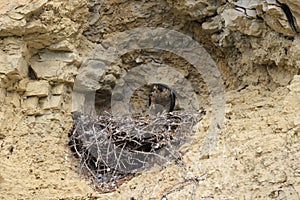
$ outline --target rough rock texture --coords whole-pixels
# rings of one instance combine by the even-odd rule
[[[0,197],[5,199],[158,199],[164,196],[168,199],[284,199],[298,200],[300,195],[300,117],[299,113],[300,101],[300,0],[240,0],[236,1],[182,0],[147,0],[143,1],[115,0],[110,1],[92,0],[69,1],[65,0],[28,0],[6,1],[2,0],[0,11]],[[88,90],[97,90],[95,102],[83,95],[75,96],[85,102],[89,102],[100,113],[110,109],[110,102],[112,91],[116,83],[125,72],[139,66],[152,64],[162,66],[167,65],[179,71],[191,84],[194,89],[199,106],[208,109],[207,117],[203,120],[192,144],[186,145],[183,149],[182,165],[171,164],[163,168],[156,166],[151,170],[138,175],[124,184],[114,192],[106,194],[96,192],[90,182],[78,173],[78,163],[67,146],[69,133],[72,127],[71,111],[82,106],[72,104],[72,94],[75,80],[79,80],[78,87]],[[202,45],[216,62],[226,88],[226,122],[219,135],[217,145],[210,153],[200,156],[206,131],[210,124],[210,91],[201,75],[197,73],[191,64],[171,52],[143,49],[128,52],[107,66],[95,58],[86,60],[101,43],[103,48],[109,48],[100,42],[124,31],[144,26],[149,27],[162,27],[178,31],[191,37]],[[147,100],[147,89],[136,90],[131,100],[132,108],[137,110],[143,106]],[[96,66],[97,71],[85,71],[87,62]],[[90,79],[80,79],[84,73],[90,75]],[[164,72],[167,78],[175,74]],[[98,64],[103,64],[103,68],[99,68]]]

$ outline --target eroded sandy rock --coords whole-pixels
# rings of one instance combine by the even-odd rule
[[[0,187],[0,197],[4,199],[33,199],[58,198],[83,199],[87,198],[112,199],[136,198],[149,199],[161,199],[163,195],[176,199],[202,199],[206,198],[225,199],[233,199],[284,198],[290,199],[298,197],[300,192],[299,145],[300,122],[299,117],[299,92],[300,46],[299,37],[281,6],[274,0],[209,1],[205,0],[196,1],[146,0],[142,2],[125,0],[102,1],[18,0],[16,1],[1,1],[0,14]],[[188,35],[205,47],[217,63],[227,89],[226,94],[227,100],[226,127],[218,139],[218,146],[201,159],[199,155],[206,132],[211,122],[208,109],[207,119],[203,120],[192,144],[188,144],[183,150],[182,165],[171,164],[163,169],[157,167],[126,182],[116,192],[105,195],[95,192],[87,181],[78,175],[76,163],[66,145],[68,141],[67,135],[72,129],[71,108],[91,110],[95,109],[95,100],[79,93],[74,95],[79,101],[73,101],[71,97],[75,89],[88,92],[97,90],[96,94],[98,106],[105,109],[110,107],[110,96],[115,84],[125,72],[141,65],[153,64],[173,66],[182,76],[177,76],[165,69],[160,69],[161,79],[173,78],[175,85],[185,84],[181,77],[189,79],[201,106],[210,107],[209,92],[201,76],[185,61],[170,53],[141,50],[122,55],[110,67],[98,60],[90,60],[93,70],[85,70],[83,60],[89,57],[97,44],[119,32],[145,26],[150,27],[163,27],[179,31]],[[300,0],[278,0],[289,8],[294,18],[294,24],[298,31],[300,26]],[[82,102],[86,102],[91,108],[82,108]],[[131,77],[132,83],[140,80],[136,77]],[[123,99],[122,92],[115,98]],[[183,181],[188,181],[177,190]],[[191,98],[183,91],[186,99]]]
[[[28,49],[26,48],[26,44],[21,41],[15,40],[16,39],[7,38],[9,39],[4,39],[2,42],[2,46],[4,47],[0,52],[0,72],[1,74],[5,74],[9,79],[18,80],[27,77],[28,69],[28,65],[26,56]]]
[[[50,92],[54,95],[60,95],[66,92],[66,88],[64,84],[59,84],[55,86],[51,89],[53,90]]]
[[[3,2],[4,6],[3,4],[1,11],[2,13],[1,18],[0,35],[3,36],[8,36],[15,35],[20,36],[26,34],[27,30],[30,30],[31,33],[36,32],[45,32],[46,28],[45,27],[39,20],[32,22],[27,23],[26,19],[30,14],[35,13],[42,9],[42,7],[46,4],[47,0],[40,0],[35,2],[25,1]]]
[[[28,97],[28,98],[24,100],[25,107],[28,109],[36,109],[38,108],[38,104],[39,98],[35,96],[31,97]]]
[[[256,36],[260,36],[266,28],[264,24],[261,20],[249,20],[246,15],[242,12],[238,10],[234,9],[226,9],[221,15],[225,22],[225,27],[232,31],[238,31],[244,34],[249,35]]]
[[[269,26],[274,30],[285,35],[287,35],[291,36],[295,35],[294,31],[290,25],[286,15],[280,6],[280,4],[276,4],[276,2],[270,2],[266,3],[262,3],[257,7],[258,9],[258,16],[262,17],[268,26]]]
[[[71,35],[75,35],[83,31],[84,22],[78,23],[73,21],[81,21],[87,13],[86,3],[85,1],[75,2],[66,2],[56,1],[50,2],[46,0],[39,0],[35,1],[25,1],[3,2],[5,6],[2,6],[0,20],[2,22],[0,28],[0,36],[25,36],[23,40],[27,41],[29,46],[39,49],[52,44],[66,38]]]
[[[211,33],[217,32],[217,31],[221,30],[222,26],[222,17],[218,15],[218,16],[211,18],[211,20],[207,21],[202,24],[202,28],[206,31],[210,32]]]
[[[199,21],[208,16],[214,16],[216,12],[218,7],[225,3],[221,0],[215,1],[207,0],[201,1],[189,0],[177,1],[173,1],[169,0],[167,1],[172,7],[172,8],[182,15],[194,20],[199,20]]]
[[[50,86],[48,82],[49,81],[42,80],[44,81],[34,81],[28,82],[26,89],[25,96],[36,96],[41,97],[48,96],[49,92]]]
[[[52,80],[60,82],[73,82],[74,77],[77,73],[77,67],[80,63],[80,59],[79,59],[77,54],[73,53],[57,52],[47,52],[39,54],[39,58],[32,57],[31,62],[31,67],[35,73],[37,77],[41,79]]]
[[[41,98],[40,101],[41,105],[41,109],[47,110],[52,109],[61,109],[61,107],[63,103],[63,99],[61,95],[59,96],[54,96],[52,95],[46,98]]]

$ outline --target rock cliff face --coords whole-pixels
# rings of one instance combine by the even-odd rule
[[[116,0],[107,1],[99,0],[68,1],[64,0],[16,0],[12,2],[1,1],[0,16],[0,189],[0,196],[5,199],[131,199],[157,199],[161,198],[176,199],[300,199],[300,114],[300,0],[245,0],[231,1],[219,0],[215,1],[203,0],[146,0],[142,1]],[[142,65],[147,66],[160,66],[159,70],[168,78],[177,77],[176,81],[188,80],[194,90],[197,101],[196,107],[205,107],[208,111],[207,119],[202,120],[194,142],[183,149],[183,166],[179,166],[174,163],[162,168],[157,166],[125,183],[113,193],[101,194],[94,191],[89,181],[79,176],[77,162],[67,147],[68,133],[72,127],[71,111],[81,107],[74,102],[74,88],[95,90],[95,102],[83,95],[76,96],[80,101],[88,103],[100,113],[111,109],[110,102],[113,88],[124,73]],[[96,68],[96,72],[84,67],[88,64],[98,66],[100,62],[95,55],[97,47],[109,48],[105,42],[117,34],[142,27],[160,27],[177,31],[186,35],[201,44],[213,59],[224,83],[226,92],[226,121],[221,130],[216,147],[204,156],[199,156],[206,130],[210,127],[211,93],[203,74],[199,74],[187,60],[171,52],[154,49],[137,49],[125,53],[103,68]],[[138,110],[146,104],[147,90],[140,88],[131,99],[132,108]],[[180,72],[183,78],[163,70],[166,65]],[[80,78],[80,74],[89,74],[90,79]],[[134,77],[133,82],[139,79]]]

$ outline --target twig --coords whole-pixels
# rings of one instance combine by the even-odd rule
[[[189,136],[191,129],[197,120],[195,119],[194,114],[182,112],[183,113],[175,112],[171,113],[167,113],[157,116],[114,117],[108,113],[96,118],[86,115],[80,115],[75,119],[74,128],[70,137],[70,143],[75,153],[80,159],[81,164],[80,166],[82,173],[85,168],[88,175],[89,173],[95,181],[105,187],[115,188],[115,184],[122,178],[140,171],[146,170],[156,162],[160,164],[168,163],[172,160],[180,158],[181,155],[178,150],[180,146]],[[105,189],[106,192],[111,189]]]

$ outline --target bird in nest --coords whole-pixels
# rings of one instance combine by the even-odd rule
[[[150,114],[156,114],[166,112],[171,112],[174,110],[176,98],[175,92],[169,87],[168,86],[163,84],[156,83],[151,85],[151,88],[149,96],[149,100]]]

